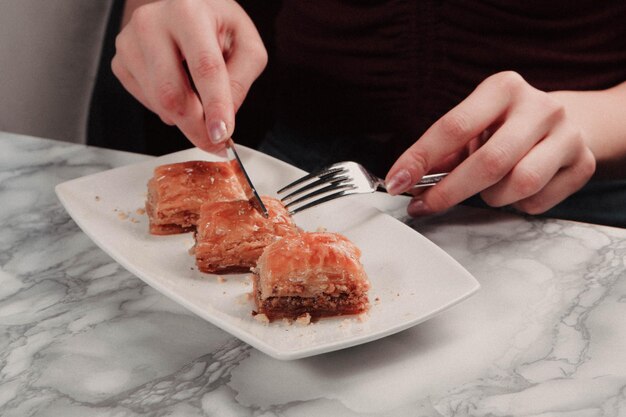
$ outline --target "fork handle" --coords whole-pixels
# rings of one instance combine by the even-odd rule
[[[435,174],[431,174],[423,176],[419,182],[417,184],[413,185],[411,189],[413,189],[432,186],[436,184],[442,180],[442,179],[448,175],[448,173],[439,173]]]
[[[431,174],[423,176],[420,181],[412,186],[408,191],[420,188],[433,186],[435,185],[448,175],[448,173],[438,173],[436,174]],[[383,191],[387,192],[386,186],[385,186],[384,182],[381,182],[380,187]],[[405,191],[404,195],[412,195]]]

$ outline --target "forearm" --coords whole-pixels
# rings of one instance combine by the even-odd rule
[[[549,93],[564,105],[569,119],[581,128],[584,139],[596,158],[597,164],[596,177],[603,178],[626,178],[626,82],[609,89],[601,91],[560,91]]]

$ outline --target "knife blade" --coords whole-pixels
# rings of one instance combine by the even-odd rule
[[[248,200],[254,208],[262,214],[266,218],[270,217],[268,211],[260,197],[256,189],[251,181],[235,148],[234,142],[232,138],[227,140],[226,145],[226,151],[227,157],[231,163],[232,168],[240,183]]]

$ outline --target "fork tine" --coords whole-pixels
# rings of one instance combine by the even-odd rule
[[[384,180],[378,177],[356,161],[345,161],[333,164],[317,172],[306,175],[278,190],[278,194],[289,192],[281,200],[291,215],[332,200],[349,195],[373,193],[377,190],[386,191]],[[447,173],[425,175],[417,184],[413,185],[414,188],[434,185],[440,181]]]
[[[285,204],[285,207],[289,207],[312,198],[332,191],[348,190],[355,189],[354,185],[350,184],[342,184],[341,181],[335,181],[325,187],[315,190],[307,194]],[[284,199],[280,201],[284,202]]]
[[[347,180],[350,178],[347,176],[334,176],[340,173],[338,170],[333,172],[322,176],[317,180],[312,182],[302,187],[297,189],[289,194],[285,196],[280,200],[284,202],[304,192],[315,188],[322,185],[327,184],[339,183]]]
[[[289,211],[290,214],[293,215],[299,212],[318,205],[344,196],[356,194],[355,192],[350,192],[350,190],[343,190],[336,193],[328,195],[319,199],[306,204],[302,206],[297,207]]]
[[[334,167],[334,165],[330,166],[325,168],[317,172],[308,174],[296,180],[277,191],[279,194],[286,191],[291,188],[295,186],[305,182],[313,178],[322,176],[338,172],[343,169],[339,167]]]

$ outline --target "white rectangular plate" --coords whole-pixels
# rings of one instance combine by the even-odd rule
[[[124,267],[151,286],[208,321],[271,356],[283,360],[301,358],[348,347],[378,339],[406,329],[430,318],[466,298],[478,290],[479,284],[464,268],[442,250],[417,232],[392,217],[349,197],[325,204],[295,215],[296,223],[305,230],[315,230],[321,227],[344,234],[362,250],[362,261],[371,282],[370,298],[371,308],[367,316],[359,318],[352,316],[324,319],[307,326],[279,322],[266,325],[252,318],[253,302],[246,296],[252,289],[248,274],[225,276],[226,280],[196,270],[193,256],[188,253],[193,244],[192,234],[157,236],[148,234],[148,218],[139,209],[144,207],[148,181],[155,167],[162,164],[192,160],[215,160],[213,156],[197,149],[192,149],[76,179],[57,185],[56,193],[72,218],[95,243]],[[301,176],[303,171],[259,152],[240,146],[240,156],[261,195],[275,195],[275,190]]]

